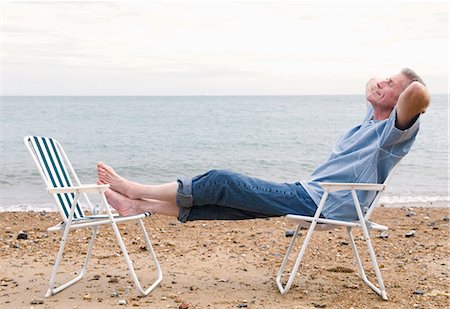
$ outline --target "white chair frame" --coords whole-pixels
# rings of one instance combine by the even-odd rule
[[[49,283],[49,286],[45,296],[48,297],[57,293],[72,285],[82,279],[86,273],[99,226],[107,224],[111,224],[136,288],[141,295],[147,295],[161,282],[163,277],[161,268],[156,256],[142,220],[144,218],[150,215],[149,213],[131,216],[122,217],[117,214],[113,214],[105,196],[105,191],[109,189],[109,185],[82,185],[75,172],[66,154],[60,144],[55,139],[54,141],[59,151],[67,169],[75,186],[63,187],[54,187],[50,182],[43,170],[42,166],[33,150],[33,136],[25,136],[24,142],[46,186],[46,190],[52,195],[56,205],[62,217],[63,222],[47,229],[50,231],[61,231],[62,235],[60,245],[53,268]],[[144,237],[147,249],[150,253],[151,257],[156,268],[157,276],[156,280],[146,289],[143,288],[138,278],[117,225],[117,223],[136,220],[139,225]],[[55,284],[57,274],[68,238],[70,231],[79,228],[91,228],[92,232],[87,251],[84,263],[80,272],[76,277],[59,286]],[[74,197],[70,207],[70,212],[67,218],[57,198],[57,194],[63,194],[66,193],[73,193]],[[80,197],[84,199],[90,210],[93,215],[74,218],[74,216]],[[100,207],[94,207],[86,193],[100,194],[101,198]]]
[[[287,215],[286,218],[295,222],[298,224],[276,277],[276,283],[281,294],[286,294],[289,290],[294,280],[311,237],[315,229],[320,230],[327,230],[341,226],[345,226],[353,250],[358,272],[362,279],[368,286],[385,300],[388,300],[387,295],[383,281],[370,238],[370,229],[376,230],[387,231],[388,227],[368,221],[381,195],[381,192],[385,192],[389,178],[392,174],[392,170],[385,182],[381,184],[357,183],[321,183],[324,192],[319,205],[313,217],[294,215]],[[350,189],[358,217],[358,221],[350,222],[320,218],[320,215],[330,192],[338,191]],[[369,252],[371,263],[375,272],[378,284],[378,287],[368,279],[364,270],[352,233],[352,228],[361,228]],[[309,228],[290,273],[287,283],[283,286],[281,279],[301,227]],[[364,215],[361,208],[356,192],[357,190],[370,191],[377,191],[377,195]]]

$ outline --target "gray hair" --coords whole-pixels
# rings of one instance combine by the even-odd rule
[[[409,68],[403,68],[400,73],[407,77],[410,81],[410,83],[416,81],[420,83],[425,86],[427,86],[426,85],[420,76],[411,69]]]

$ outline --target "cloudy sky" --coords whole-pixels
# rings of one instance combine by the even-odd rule
[[[365,82],[369,77],[390,75],[407,66],[419,73],[428,84],[432,93],[448,93],[449,50],[448,7],[447,1],[431,2],[388,1],[334,2],[230,1],[134,2],[18,2],[2,2],[1,38],[2,42],[2,95],[240,95],[313,94],[363,94]]]

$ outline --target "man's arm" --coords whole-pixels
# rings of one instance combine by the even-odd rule
[[[425,113],[430,101],[430,96],[426,87],[417,81],[413,82],[400,94],[396,107],[397,114],[395,126],[399,129],[404,130],[409,128],[414,122],[421,113]]]

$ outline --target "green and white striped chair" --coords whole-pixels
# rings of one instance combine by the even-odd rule
[[[61,215],[63,222],[47,229],[50,231],[61,231],[62,235],[60,247],[53,268],[47,292],[45,296],[48,297],[59,292],[77,282],[85,275],[90,258],[92,248],[100,225],[111,224],[136,287],[140,294],[147,295],[162,281],[162,272],[144,225],[142,219],[150,213],[123,217],[117,214],[113,214],[104,194],[110,185],[100,185],[94,184],[82,185],[61,145],[55,140],[51,138],[35,136],[25,136],[24,142],[31,155],[36,166],[46,186],[47,191],[52,195],[55,204]],[[142,288],[118,228],[117,223],[136,220],[140,227],[144,236],[147,248],[151,256],[157,271],[157,277],[151,286],[146,289]],[[92,235],[88,247],[84,264],[80,273],[73,279],[57,287],[55,283],[67,239],[71,230],[88,227],[92,229]],[[100,194],[101,202],[100,207],[94,207],[86,193]],[[92,215],[86,215],[78,202],[82,200],[86,203]]]

